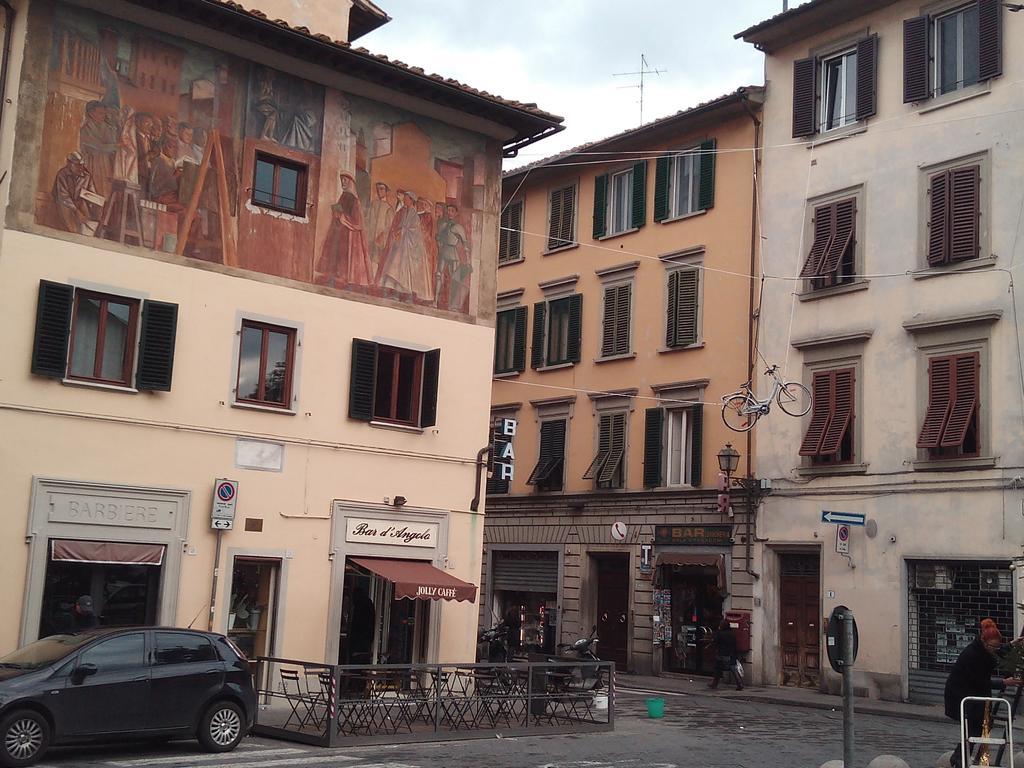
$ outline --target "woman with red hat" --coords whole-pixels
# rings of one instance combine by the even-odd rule
[[[993,690],[1002,691],[1008,686],[1022,684],[1017,679],[994,677],[999,659],[1008,649],[994,620],[987,618],[982,620],[980,634],[960,654],[945,684],[944,699],[946,716],[959,722],[961,702],[965,697],[990,697]],[[971,702],[965,708],[967,736],[980,736],[982,732],[985,706],[979,702]],[[951,758],[951,768],[960,768],[960,743],[958,739]],[[1023,642],[1024,638],[1018,638],[1013,644]]]

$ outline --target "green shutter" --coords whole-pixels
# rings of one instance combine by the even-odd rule
[[[170,391],[172,379],[178,309],[177,304],[146,300],[143,304],[138,363],[136,377],[136,388],[141,391]]]
[[[678,300],[680,277],[681,272],[677,270],[669,273],[668,278],[667,301],[666,332],[666,346],[670,348],[677,346],[678,322]]]
[[[643,480],[645,489],[662,486],[662,460],[664,411],[660,408],[648,408],[645,413],[644,461]]]
[[[437,421],[437,406],[439,387],[439,367],[440,349],[434,349],[425,353],[423,363],[423,377],[419,427],[428,427],[435,426]]]
[[[700,179],[699,208],[703,210],[711,209],[714,205],[715,160],[716,156],[716,139],[709,139],[700,145],[701,156],[700,161]]]
[[[532,336],[531,366],[534,370],[543,367],[545,363],[545,326],[546,302],[537,302],[534,306],[534,324]]]
[[[646,219],[646,177],[647,161],[640,161],[633,166],[632,189],[631,227],[635,229],[644,226]]]
[[[676,313],[675,346],[686,346],[697,343],[698,337],[699,303],[699,287],[698,283],[700,271],[696,269],[678,270],[678,280]]]
[[[656,173],[654,199],[654,221],[659,222],[669,218],[670,213],[669,196],[669,183],[671,164],[671,156],[666,154],[658,158],[656,162]]]
[[[517,307],[514,311],[514,330],[513,369],[517,372],[525,372],[526,364],[527,307]]]
[[[373,417],[376,377],[378,346],[375,342],[358,339],[353,339],[350,385],[349,418],[366,421],[370,421]]]
[[[67,365],[69,337],[74,299],[74,288],[68,285],[42,280],[39,285],[34,343],[31,364],[31,372],[38,375],[61,379],[65,376]]]
[[[703,421],[703,405],[698,404],[690,409],[691,421],[691,461],[690,484],[694,487],[700,487],[702,483],[702,459],[703,437],[702,433]]]
[[[582,308],[582,294],[573,294],[569,299],[568,341],[567,356],[569,362],[578,363],[581,359]]]
[[[594,206],[593,215],[593,238],[598,239],[602,237],[606,234],[607,199],[607,191],[609,178],[608,173],[595,178]]]

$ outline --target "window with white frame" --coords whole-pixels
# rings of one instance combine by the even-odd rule
[[[690,410],[685,408],[665,410],[665,419],[666,471],[665,475],[666,485],[670,487],[690,485],[691,451],[691,427]]]
[[[933,23],[935,82],[937,93],[943,94],[973,85],[979,81],[979,9],[977,3],[973,3],[935,17]]]
[[[609,210],[608,217],[609,227],[608,234],[615,234],[623,232],[631,228],[633,177],[633,168],[611,175],[611,188],[609,198]]]
[[[821,112],[820,119],[820,131],[826,131],[846,126],[857,121],[857,48],[852,48],[822,59],[820,63]]]

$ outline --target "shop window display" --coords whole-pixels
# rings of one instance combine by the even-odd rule
[[[714,674],[715,650],[712,645],[714,630],[723,618],[725,592],[718,584],[717,574],[706,569],[664,566],[659,569],[659,588],[655,590],[655,607],[657,611],[655,638],[663,646],[664,658],[663,668],[668,671],[698,674]]]
[[[227,634],[249,658],[268,655],[273,647],[275,630],[273,618],[276,611],[279,567],[278,561],[241,558],[235,558],[232,574],[231,597],[228,616]]]

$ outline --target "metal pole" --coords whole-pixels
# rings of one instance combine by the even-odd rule
[[[216,529],[216,541],[215,556],[212,579],[210,605],[208,621],[208,631],[213,631],[216,600],[221,553],[223,531],[220,529]]]
[[[853,688],[854,640],[853,628],[854,624],[854,618],[852,612],[847,609],[843,619],[843,762],[844,768],[853,768],[854,760],[854,711]]]

